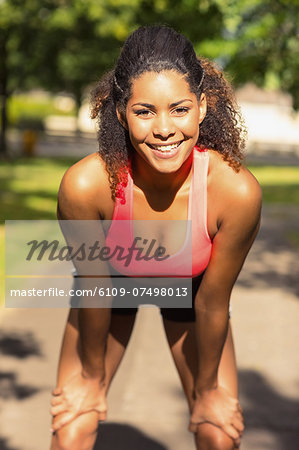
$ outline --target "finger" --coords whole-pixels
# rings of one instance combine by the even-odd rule
[[[106,412],[101,411],[103,412],[98,412],[98,421],[106,421],[107,417],[107,412],[105,411]]]
[[[72,413],[67,413],[69,414],[64,414],[62,417],[57,420],[53,422],[51,430],[53,433],[57,431],[63,427],[65,425],[69,423],[76,418],[76,414]]]
[[[62,404],[55,406],[50,409],[50,412],[52,416],[56,416],[57,415],[68,411],[67,407],[63,404]]]
[[[237,418],[235,418],[232,422],[233,427],[235,427],[239,433],[242,433],[243,432],[245,427],[243,422]]]
[[[198,429],[198,427],[199,423],[192,422],[190,421],[188,429],[191,433],[197,433]]]
[[[233,417],[232,424],[235,425],[235,422],[236,420],[236,424],[240,424],[240,428],[241,427],[243,431],[244,429],[244,418],[242,414],[240,413],[236,413]],[[237,428],[239,429],[239,425]]]
[[[222,428],[224,432],[230,436],[234,441],[240,438],[240,434],[237,429],[233,426],[231,425],[227,425]]]
[[[237,418],[238,416],[238,419],[244,423],[244,417],[242,413],[240,412],[239,411],[236,415]]]
[[[237,404],[237,408],[240,413],[243,414],[243,410],[240,404],[238,402]]]
[[[52,406],[55,406],[62,403],[63,401],[63,397],[61,396],[56,396],[52,398],[51,403]]]
[[[244,425],[244,419],[243,415],[239,412],[235,412],[232,416],[232,424],[234,420],[237,420],[243,423]]]
[[[243,422],[236,419],[235,419],[232,424],[237,430],[241,436],[242,436],[242,435],[244,431],[245,427]]]
[[[54,396],[61,395],[63,391],[62,392],[62,388],[58,387],[56,387],[56,388],[52,390],[52,395]]]

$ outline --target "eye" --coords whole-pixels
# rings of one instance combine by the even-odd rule
[[[151,111],[147,109],[141,109],[143,110],[139,110],[135,111],[135,114],[138,116],[145,117],[145,118],[150,116],[151,114],[152,116],[152,111]]]
[[[183,107],[181,106],[176,108],[172,111],[177,115],[183,115],[187,113],[187,112],[191,109],[187,107]]]

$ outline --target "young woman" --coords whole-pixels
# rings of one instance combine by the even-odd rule
[[[244,429],[242,411],[238,401],[237,377],[233,342],[229,318],[229,306],[231,291],[258,230],[261,204],[261,192],[257,181],[241,163],[244,142],[241,122],[231,89],[221,72],[209,61],[197,58],[191,43],[187,39],[170,28],[156,26],[137,29],[126,41],[115,68],[100,81],[93,94],[92,116],[99,119],[99,152],[81,160],[66,172],[59,191],[58,217],[65,220],[113,220],[112,224],[119,219],[156,220],[192,219],[192,252],[193,308],[161,310],[169,344],[190,409],[190,431],[194,433],[196,449],[230,449],[238,447]],[[52,408],[53,422],[53,436],[51,449],[92,449],[96,436],[98,421],[106,418],[106,393],[127,346],[135,319],[136,309],[103,309],[73,308],[70,312],[63,341],[59,366],[57,387],[53,392]],[[176,268],[177,238],[163,234],[170,255],[169,264]]]

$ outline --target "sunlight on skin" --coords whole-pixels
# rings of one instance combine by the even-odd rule
[[[42,219],[44,213],[51,214],[53,220],[56,218],[56,197],[59,185],[62,175],[70,165],[70,161],[64,161],[59,164],[54,160],[46,158],[35,158],[31,163],[27,160],[13,164],[3,162],[0,169],[0,178],[5,184],[5,180],[9,179],[8,188],[0,182],[0,191],[3,191],[7,197],[7,201],[1,199],[2,207],[2,220],[7,219]],[[258,180],[265,192],[264,198],[264,202],[279,203],[287,204],[296,203],[296,199],[299,199],[299,167],[259,166],[253,166],[249,168]],[[0,225],[0,305],[4,305],[4,225]],[[299,241],[299,232],[298,236],[293,234],[290,239],[296,246]],[[280,191],[279,196],[272,188],[274,186],[280,187]],[[25,200],[23,195],[18,201],[19,192],[25,194]],[[22,208],[18,208],[18,202],[22,201]],[[290,188],[292,191],[292,198],[288,195]],[[267,187],[271,187],[271,193],[268,193]],[[20,211],[25,211],[21,213],[22,217],[19,217]],[[281,189],[284,186],[285,190]]]

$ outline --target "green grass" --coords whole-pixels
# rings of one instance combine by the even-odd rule
[[[263,193],[263,203],[270,203],[297,204],[299,207],[299,167],[293,166],[283,167],[275,166],[251,166],[249,168],[261,185]]]
[[[1,207],[0,218],[0,305],[3,301],[4,297],[4,220],[55,219],[56,217],[56,205],[58,188],[62,177],[67,168],[71,166],[75,161],[71,159],[58,159],[42,158],[24,159],[24,158],[10,162],[0,162],[0,203]]]
[[[0,172],[0,191],[1,211],[0,220],[11,219],[54,219],[56,212],[56,203],[58,187],[63,174],[70,165],[73,164],[74,160],[64,159],[36,158],[28,159],[23,158],[9,163],[1,163]]]
[[[0,225],[0,302],[4,295],[4,224],[5,219],[16,220],[21,219],[25,220],[32,219],[56,219],[56,205],[57,193],[60,181],[64,173],[75,161],[71,159],[36,158],[28,159],[23,158],[12,162],[1,162],[0,169],[0,202],[1,206]],[[253,165],[250,169],[262,186],[264,203],[299,204],[299,167],[277,167],[267,166],[259,167]],[[295,244],[299,242],[299,236],[294,232],[290,238]]]
[[[287,233],[287,238],[291,244],[299,249],[299,231],[292,231]]]

